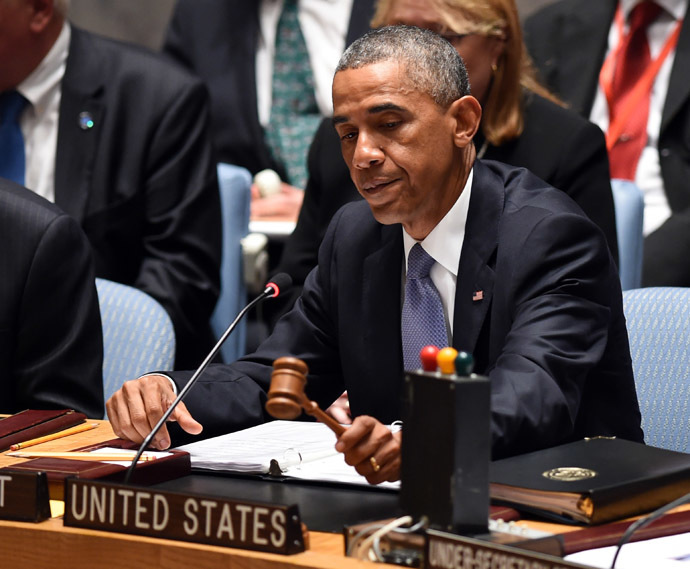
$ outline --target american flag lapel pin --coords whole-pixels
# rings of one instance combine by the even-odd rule
[[[479,301],[483,300],[483,290],[477,290],[474,294],[472,298],[473,301]]]

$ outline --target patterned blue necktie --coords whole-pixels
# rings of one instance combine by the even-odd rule
[[[434,263],[434,259],[425,252],[421,245],[417,243],[411,249],[408,258],[408,265],[405,289],[405,299],[403,304],[401,324],[404,365],[405,370],[411,370],[418,369],[421,365],[419,354],[421,349],[427,345],[434,345],[440,348],[448,346],[448,338],[441,298],[429,275],[430,270]]]
[[[0,176],[24,185],[25,179],[25,155],[24,140],[19,121],[21,113],[28,102],[19,92],[13,90],[0,94]]]

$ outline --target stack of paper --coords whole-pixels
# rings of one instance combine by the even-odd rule
[[[356,484],[368,484],[365,478],[358,474],[354,468],[346,464],[343,455],[335,451],[336,437],[327,426],[317,422],[282,421],[278,420],[233,433],[193,443],[178,448],[190,453],[192,468],[233,472],[270,474],[316,481]],[[383,483],[377,487],[399,488],[399,483]]]

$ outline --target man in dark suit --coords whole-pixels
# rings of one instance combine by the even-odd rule
[[[212,129],[219,160],[245,167],[253,174],[265,169],[273,169],[283,182],[282,192],[252,203],[253,217],[282,215],[295,220],[302,200],[303,182],[291,178],[283,160],[277,157],[265,134],[274,120],[269,102],[272,86],[270,73],[261,70],[271,66],[274,59],[273,45],[270,41],[282,3],[275,0],[261,0],[250,2],[243,0],[178,0],[163,47],[166,54],[198,75],[208,86],[211,98]],[[369,22],[373,14],[374,0],[312,0],[298,2],[302,32],[308,49],[318,113],[325,117],[331,114],[330,85],[333,70],[344,48],[369,29]],[[313,130],[305,141],[302,169]]]
[[[636,181],[645,192],[645,226],[644,259],[642,280],[644,286],[690,286],[690,265],[687,261],[690,250],[690,92],[687,70],[690,66],[690,24],[682,17],[687,11],[687,0],[658,0],[659,14],[647,32],[652,59],[656,59],[679,25],[680,33],[666,60],[654,78],[653,93],[666,93],[664,98],[652,94],[647,132],[649,136],[637,169]],[[524,27],[526,44],[545,83],[582,115],[598,122],[609,117],[600,87],[600,71],[611,50],[611,42],[622,42],[627,24],[618,26],[639,2],[610,0],[595,2],[584,0],[563,0],[547,6],[527,19]],[[613,20],[620,6],[621,20]],[[634,113],[643,112],[638,104]]]
[[[53,1],[33,2],[22,0],[3,7],[0,60],[4,70],[0,77],[0,92],[16,90],[29,102],[19,118],[26,144],[26,186],[53,202],[79,222],[93,247],[96,275],[136,287],[153,296],[166,308],[174,323],[178,348],[177,363],[188,366],[198,365],[212,343],[209,320],[219,292],[220,232],[219,194],[208,126],[207,94],[201,82],[154,54],[92,35],[69,25],[60,9],[53,10]]]
[[[617,272],[603,235],[571,199],[526,171],[490,161],[476,161],[473,141],[482,111],[471,95],[463,63],[450,44],[431,31],[399,26],[377,29],[352,44],[342,57],[333,82],[334,121],[353,180],[366,201],[347,205],[335,215],[320,250],[318,267],[308,276],[301,298],[256,353],[228,366],[212,366],[172,416],[187,433],[199,434],[203,426],[206,436],[248,426],[267,419],[263,410],[273,359],[290,354],[304,360],[310,369],[307,395],[325,406],[347,388],[355,421],[339,438],[336,447],[372,484],[399,477],[401,434],[392,434],[383,424],[400,418],[404,358],[408,360],[409,331],[421,333],[429,318],[407,320],[405,311],[418,308],[405,291],[412,284],[406,267],[419,247],[432,259],[430,278],[441,302],[450,344],[474,354],[477,371],[491,377],[492,445],[494,459],[589,436],[604,435],[643,440]],[[116,434],[140,442],[159,418],[174,394],[168,377],[153,375],[127,383],[106,404]],[[173,372],[171,379],[179,389],[190,374]],[[169,445],[168,432],[162,431],[155,439],[159,448]]]
[[[263,1],[248,2],[244,0],[178,0],[166,37],[164,48],[165,53],[198,75],[208,86],[211,99],[212,130],[219,160],[245,167],[253,173],[269,168],[274,170],[286,180],[285,168],[271,154],[260,120],[257,99],[257,78],[256,55],[261,36],[260,17]],[[353,0],[345,44],[349,45],[355,39],[367,31],[373,11],[374,0]]]
[[[13,413],[26,409],[74,409],[94,418],[103,417],[102,361],[103,351],[100,315],[89,244],[76,222],[52,204],[13,182],[0,178],[0,242],[3,246],[0,259],[0,413]]]

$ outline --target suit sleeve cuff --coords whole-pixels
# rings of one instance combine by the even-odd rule
[[[158,372],[151,372],[153,373],[148,373],[143,375],[138,378],[139,379],[150,376],[160,376],[165,378],[169,381],[176,397],[178,394],[177,386],[171,377],[164,373]]]

